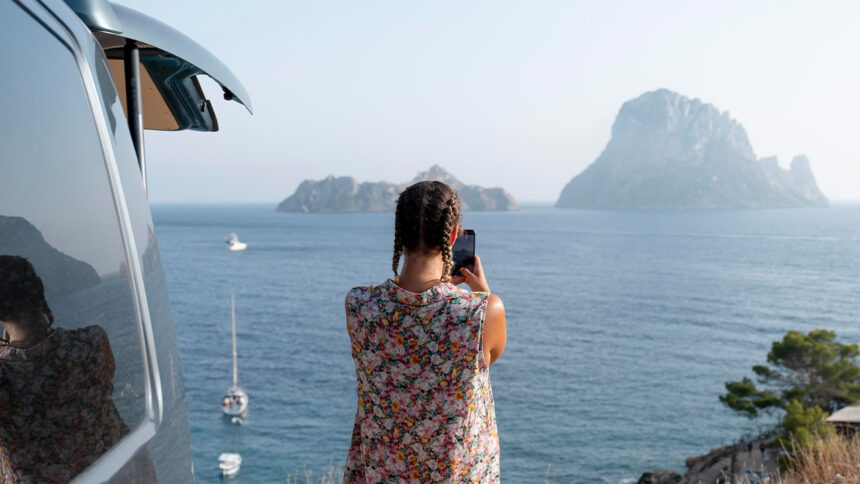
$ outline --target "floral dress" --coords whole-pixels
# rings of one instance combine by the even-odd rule
[[[57,328],[42,342],[28,349],[21,349],[9,346],[0,347],[0,483],[67,483],[114,445],[129,429],[122,420],[112,400],[115,364],[106,333],[98,325],[72,330]]]
[[[390,280],[381,285],[354,288],[346,295],[347,321],[357,377],[358,403],[352,439],[344,474],[344,483],[408,483],[453,482],[499,483],[499,445],[489,371],[482,349],[483,325],[487,304],[487,294],[470,292],[448,283],[441,283],[419,294],[408,292]]]

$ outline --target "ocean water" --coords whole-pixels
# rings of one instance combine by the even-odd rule
[[[860,206],[838,206],[831,209],[658,212],[564,210],[541,207],[501,213],[465,213],[465,225],[477,231],[477,248],[492,288],[506,303],[508,348],[491,370],[501,444],[502,480],[509,483],[633,483],[643,471],[661,468],[682,471],[685,457],[701,454],[770,423],[767,419],[751,421],[733,414],[717,401],[725,382],[751,374],[750,366],[763,362],[771,343],[789,330],[833,329],[843,341],[860,342]],[[190,415],[195,471],[199,482],[218,482],[218,453],[239,450],[245,461],[235,483],[285,482],[289,475],[303,483],[308,472],[317,478],[328,469],[342,470],[350,438],[356,402],[354,372],[341,302],[350,286],[381,282],[390,276],[393,214],[276,214],[273,205],[156,205],[153,210],[178,335]],[[251,398],[246,426],[231,425],[220,415],[219,398],[231,383],[230,292],[236,293],[239,343],[239,380]],[[229,253],[224,240],[233,231],[249,246],[245,252]]]

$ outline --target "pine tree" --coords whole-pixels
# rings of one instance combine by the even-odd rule
[[[767,365],[757,365],[752,368],[757,377],[757,384],[746,376],[740,381],[725,382],[727,393],[718,397],[727,407],[753,418],[763,412],[779,408],[785,410],[791,401],[795,400],[805,409],[817,407],[828,413],[860,400],[860,368],[857,361],[860,351],[857,344],[845,344],[837,342],[835,332],[819,329],[806,334],[796,331],[789,331],[781,341],[774,342],[767,356]]]

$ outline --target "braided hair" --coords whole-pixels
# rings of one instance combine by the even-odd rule
[[[44,296],[44,287],[42,281],[29,261],[23,257],[7,255],[0,255],[0,321],[14,321],[18,323],[26,323],[45,318],[50,326],[54,321],[53,315]]]
[[[420,250],[426,255],[432,255],[441,252],[444,264],[444,268],[441,280],[449,281],[454,264],[452,248],[449,244],[449,238],[452,231],[459,226],[460,218],[460,201],[457,192],[441,181],[423,181],[414,184],[405,189],[398,198],[395,213],[394,248],[392,262],[392,268],[397,282],[399,262],[403,251],[413,251]]]

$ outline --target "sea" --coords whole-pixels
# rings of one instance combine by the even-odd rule
[[[718,400],[726,381],[752,376],[751,365],[764,363],[771,344],[790,330],[830,329],[844,342],[860,342],[860,205],[845,204],[823,209],[674,211],[618,211],[572,210],[532,204],[514,212],[466,212],[463,225],[476,231],[476,245],[492,290],[505,302],[508,333],[507,349],[490,370],[501,446],[501,477],[507,483],[634,483],[644,471],[662,469],[684,472],[684,459],[759,433],[773,423],[777,415],[750,420],[729,410]],[[339,481],[349,445],[357,399],[355,379],[343,309],[344,296],[352,286],[381,283],[391,276],[393,213],[328,214],[277,213],[274,204],[202,205],[154,205],[153,212],[179,342],[191,426],[195,473],[199,483],[219,482],[218,457],[221,452],[239,451],[245,462],[232,483],[318,482],[331,473]],[[251,400],[244,425],[233,425],[221,415],[219,401],[232,381],[230,296],[236,295],[239,381]],[[229,252],[225,241],[232,232],[249,245],[244,252]]]

